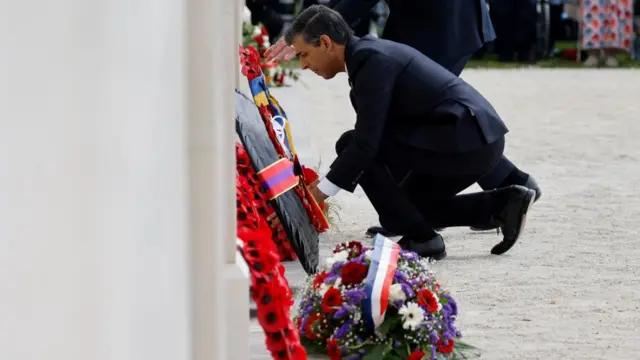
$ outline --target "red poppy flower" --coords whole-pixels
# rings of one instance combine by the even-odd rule
[[[304,347],[298,343],[297,343],[290,348],[291,360],[307,360],[307,355],[306,351]]]
[[[305,180],[306,184],[310,184],[319,179],[319,174],[318,176],[317,172],[310,168],[303,166],[302,165],[303,176]]]
[[[421,360],[426,356],[425,352],[421,351],[413,351],[409,356],[408,360]]]
[[[429,289],[425,289],[418,292],[417,296],[418,304],[421,306],[426,308],[427,312],[434,313],[438,311],[438,302],[436,297]]]
[[[284,303],[280,301],[278,294],[280,295],[282,288],[270,282],[269,283],[258,286],[255,292],[256,297],[254,299],[257,304],[257,317],[259,322],[265,331],[266,332],[276,332],[287,327],[289,320],[287,314],[287,310],[284,309]]]
[[[261,34],[264,35],[268,36],[269,35],[267,30],[266,27],[263,26],[261,29]]]
[[[351,256],[354,257],[359,256],[361,253],[363,248],[361,243],[357,241],[351,241],[347,243],[342,243],[338,245],[334,248],[333,253],[336,253],[344,250],[348,250]]]
[[[439,339],[437,343],[437,347],[439,352],[445,354],[449,354],[453,352],[454,346],[454,341],[450,339],[446,341],[446,343],[441,340],[443,339]]]
[[[351,261],[341,268],[342,284],[347,285],[360,284],[364,280],[367,275],[368,271],[368,267],[367,266],[357,262]]]
[[[341,292],[338,289],[331,287],[325,294],[322,299],[322,311],[326,313],[332,313],[336,311],[341,306],[343,301]]]
[[[320,332],[316,332],[315,327],[316,329],[316,324],[320,324],[322,319],[320,313],[314,313],[308,317],[303,330],[303,335],[308,339],[313,341],[322,339],[322,335]]]
[[[328,275],[329,274],[325,271],[323,271],[323,272],[315,276],[313,283],[313,289],[317,291],[324,282]]]
[[[287,350],[287,344],[283,335],[282,332],[265,332],[265,336],[266,338],[265,342],[268,350],[272,352],[279,352]]]
[[[350,241],[347,245],[347,247],[350,251],[351,255],[355,257],[355,256],[359,256],[362,252],[362,248],[363,248],[361,243],[357,241]]]
[[[244,48],[240,46],[239,51],[241,62],[242,69],[242,73],[250,80],[251,80],[261,75],[262,73],[260,66],[260,56],[257,50],[253,46],[248,46]]]
[[[331,360],[341,360],[342,358],[342,354],[340,348],[339,348],[337,340],[333,339],[328,339],[327,342],[327,352]]]

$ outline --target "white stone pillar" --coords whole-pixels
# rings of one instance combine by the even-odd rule
[[[237,57],[231,34],[238,21],[226,0],[60,0],[4,1],[0,17],[0,267],[0,359],[23,360],[208,360],[247,359],[247,280],[232,259],[234,236],[233,185],[233,75],[232,69]],[[244,305],[232,324],[226,314]]]
[[[244,360],[249,358],[249,304],[247,275],[236,262],[235,243],[235,127],[234,118],[235,110],[234,89],[238,84],[238,33],[241,24],[238,0],[188,0],[188,87],[190,192],[191,208],[193,292],[193,321],[195,360],[239,359]]]

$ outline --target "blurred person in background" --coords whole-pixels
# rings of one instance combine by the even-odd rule
[[[278,0],[245,0],[245,6],[250,10],[251,16],[251,23],[255,25],[262,23],[266,29],[269,35],[269,42],[272,43],[278,38],[284,27],[284,21],[281,15],[275,10],[278,4]]]
[[[550,7],[549,8],[549,24],[550,28],[549,32],[549,46],[548,51],[549,55],[554,56],[557,52],[556,45],[557,41],[561,40],[565,37],[564,34],[564,21],[563,17],[564,9],[564,0],[549,0]]]
[[[495,40],[495,34],[488,13],[488,9],[485,0],[442,0],[438,1],[418,0],[406,0],[394,1],[388,0],[389,13],[382,36],[382,38],[405,44],[413,47],[458,76],[472,55],[486,43]],[[370,16],[371,9],[378,4],[380,0],[330,0],[329,6],[341,14],[344,19],[353,27],[360,19]],[[266,53],[268,60],[284,59],[289,61],[296,53],[280,38]]]
[[[494,43],[496,53],[500,62],[530,62],[535,60],[532,51],[535,45],[536,39],[536,23],[537,19],[536,0],[490,0],[490,16],[495,28],[496,35],[496,39]]]
[[[588,56],[583,65],[596,66],[602,64],[609,67],[619,66],[615,55],[620,52],[631,52],[633,40],[633,8],[632,0],[580,0],[580,9],[582,17],[581,32],[581,48],[587,51]]]

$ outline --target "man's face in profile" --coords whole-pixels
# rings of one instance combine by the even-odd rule
[[[326,79],[332,79],[344,66],[336,55],[337,48],[331,39],[326,35],[322,35],[318,46],[305,42],[303,36],[297,34],[292,44],[296,53],[299,58],[302,69],[309,69],[318,75]]]

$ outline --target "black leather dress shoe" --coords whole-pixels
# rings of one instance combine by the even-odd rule
[[[509,192],[506,204],[500,213],[496,218],[496,222],[499,224],[503,234],[503,240],[492,248],[491,253],[496,255],[500,255],[511,249],[518,239],[524,228],[526,220],[526,216],[530,208],[535,201],[536,191],[519,185],[514,185],[503,190]]]
[[[524,186],[525,187],[534,191],[535,191],[535,195],[534,202],[536,202],[541,196],[541,190],[534,178],[530,175],[527,181]],[[470,227],[471,231],[487,231],[494,230],[499,228],[499,224],[494,221],[487,224],[474,226]]]
[[[398,242],[398,243],[402,249],[415,252],[420,256],[426,258],[430,258],[434,260],[443,260],[446,256],[446,250],[443,238],[439,233],[437,235],[427,240],[422,239],[416,236],[411,236],[407,235],[402,237]]]

